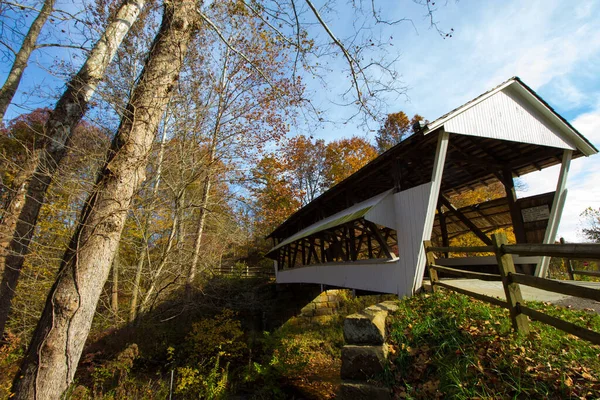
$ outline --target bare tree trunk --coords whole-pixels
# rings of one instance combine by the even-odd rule
[[[219,134],[221,127],[221,122],[225,107],[225,101],[222,95],[226,92],[227,86],[227,71],[230,53],[228,48],[227,48],[223,65],[222,73],[219,86],[220,86],[216,120],[212,133],[205,179],[203,185],[203,191],[200,206],[200,214],[196,233],[193,257],[188,271],[185,288],[185,297],[189,300],[191,296],[193,283],[195,279],[197,271],[197,267],[205,222],[206,218],[208,202],[211,188],[211,174],[215,157],[215,153],[217,149]]]
[[[0,334],[3,334],[4,329],[25,257],[28,251],[40,210],[45,200],[45,195],[54,174],[65,154],[73,130],[83,116],[89,102],[119,46],[143,7],[146,0],[125,0],[99,40],[94,47],[86,61],[76,76],[68,83],[67,88],[60,99],[45,126],[46,143],[35,151],[29,163],[35,166],[35,171],[28,181],[27,188],[21,192],[22,197],[12,200],[21,207],[14,207],[12,215],[6,215],[1,224],[8,226],[15,226],[8,248],[0,249],[0,266],[2,274],[2,281],[0,285]],[[0,227],[0,233],[7,229]]]
[[[33,22],[23,41],[20,49],[16,55],[15,60],[5,82],[0,90],[0,123],[3,119],[7,109],[11,102],[17,90],[24,72],[27,66],[31,54],[36,48],[36,43],[39,35],[47,19],[53,11],[55,0],[45,0],[41,10]]]
[[[19,371],[13,384],[13,390],[17,399],[59,399],[72,382],[102,289],[109,275],[111,263],[118,245],[133,195],[145,177],[147,161],[159,122],[176,84],[192,35],[197,28],[196,2],[189,0],[165,1],[162,23],[144,68],[108,154],[107,161],[99,174],[97,182],[82,211],[76,231],[64,256],[57,279],[50,292],[45,307]]]
[[[141,288],[141,281],[144,263],[147,253],[147,246],[150,217],[150,211],[146,211],[142,228],[142,237],[140,241],[135,275],[129,314],[128,321],[132,322],[137,318],[138,306],[138,301]],[[156,174],[152,194],[152,200],[150,209],[152,209],[156,199],[161,180],[165,146],[166,140],[167,125],[169,118],[169,109],[167,108],[160,146]]]
[[[195,278],[196,277],[197,267],[204,228],[206,216],[206,208],[208,203],[211,186],[210,165],[207,169],[207,174],[203,186],[203,191],[200,206],[200,214],[196,233],[193,257],[191,262],[186,281],[185,292],[186,297],[189,299],[192,293],[192,289]]]
[[[115,318],[115,322],[118,323],[119,319],[118,315],[119,311],[118,297],[119,283],[119,279],[120,259],[118,249],[117,249],[112,265],[112,273],[111,296],[111,308]]]
[[[132,322],[136,319],[137,315],[138,307],[138,301],[140,290],[141,280],[144,262],[146,256],[146,252],[143,247],[147,243],[144,242],[140,243],[141,250],[140,250],[136,267],[136,271],[132,293],[129,316],[128,321]]]
[[[181,201],[184,191],[178,197],[176,201],[177,204],[176,209],[173,214],[173,221],[171,229],[165,248],[161,257],[161,260],[152,277],[150,286],[140,307],[142,312],[146,311],[151,297],[155,290],[160,276],[166,264],[169,254],[171,250],[177,233],[179,229],[181,204]]]

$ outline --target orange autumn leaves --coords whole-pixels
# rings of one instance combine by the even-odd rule
[[[362,167],[377,156],[377,151],[366,139],[356,136],[333,141],[327,144],[322,140],[317,140],[301,135],[287,140],[278,152],[263,157],[252,171],[250,190],[252,194],[256,220],[256,230],[262,234],[267,234],[299,208],[307,204],[329,188],[342,181]]]

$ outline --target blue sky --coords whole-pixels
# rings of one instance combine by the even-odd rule
[[[423,7],[409,0],[390,0],[377,2],[386,16],[392,19],[403,17],[413,20],[382,30],[382,37],[393,37],[390,52],[400,51],[400,59],[396,67],[408,89],[406,95],[389,100],[387,112],[402,110],[409,114],[419,113],[429,120],[433,120],[511,77],[516,75],[529,85],[598,147],[600,147],[600,0],[488,1],[479,0],[439,1],[435,19],[443,30],[454,29],[453,38],[443,40],[435,29],[430,29]],[[573,161],[568,185],[569,194],[559,233],[569,241],[580,241],[579,231],[580,213],[587,207],[600,208],[600,155]],[[63,81],[54,78],[52,56],[60,54],[76,66],[81,62],[80,52],[73,50],[35,52],[30,67],[26,72],[22,88],[15,99],[17,103],[27,102],[29,110],[47,103],[59,90]],[[556,183],[557,167],[523,177],[528,189],[519,196],[527,196],[554,190]],[[331,140],[356,134],[373,138],[373,133],[351,124],[328,126],[315,132],[316,137]],[[332,29],[342,38],[352,21],[353,12],[350,6],[340,1],[337,13],[329,15]],[[352,111],[347,108],[339,108],[327,103],[328,94],[336,91],[312,85],[308,87],[319,94],[316,100],[321,100],[329,112],[328,119],[342,119]],[[340,72],[344,61],[338,60],[329,64],[334,73],[325,77],[330,89],[341,87],[347,82]],[[0,63],[0,79],[4,80],[10,65]],[[12,107],[8,118],[27,110]],[[60,2],[62,7],[72,7],[67,0]],[[52,89],[41,91],[35,88],[47,86]]]
[[[419,113],[429,120],[433,120],[513,76],[519,76],[600,149],[600,1],[531,1],[480,1],[461,0],[446,2],[441,1],[434,18],[444,30],[454,29],[453,38],[442,39],[434,29],[429,29],[422,8],[409,2],[388,1],[386,15],[395,16],[407,16],[413,20],[415,28],[408,21],[386,32],[394,37],[394,46],[402,50],[402,57],[398,65],[403,80],[408,87],[407,98],[401,97],[390,102],[388,112],[402,110],[409,114]],[[575,160],[572,164],[568,184],[569,194],[558,233],[568,241],[581,241],[579,215],[588,207],[600,208],[600,154],[589,158]],[[518,195],[523,197],[555,190],[558,168],[555,167],[523,177],[528,189]],[[364,134],[364,130],[345,126],[320,132],[317,136],[329,139],[355,134]],[[344,23],[341,17],[338,23]]]

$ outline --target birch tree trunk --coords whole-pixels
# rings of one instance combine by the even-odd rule
[[[18,192],[19,196],[13,199],[12,214],[4,216],[0,230],[0,236],[12,236],[7,248],[0,249],[0,271],[2,275],[0,286],[0,334],[3,334],[13,298],[25,257],[28,251],[40,210],[44,203],[46,193],[53,176],[65,154],[72,132],[83,116],[90,100],[123,39],[138,16],[146,0],[125,0],[99,40],[95,45],[88,58],[76,76],[68,83],[67,88],[57,103],[44,128],[45,144],[35,151],[29,163],[35,166],[33,174],[27,181],[27,188]],[[6,231],[13,226],[15,227],[12,234]]]
[[[176,84],[192,35],[197,28],[197,17],[196,2],[189,0],[165,0],[162,23],[144,68],[108,154],[107,161],[100,172],[95,186],[85,204],[69,247],[64,255],[58,277],[49,294],[46,305],[13,385],[13,390],[17,399],[59,399],[72,382],[101,292],[110,272],[110,268],[134,193],[145,178],[147,161],[159,122]]]
[[[39,35],[46,21],[52,12],[54,7],[55,0],[45,0],[42,8],[30,27],[16,56],[10,71],[5,82],[0,90],[0,123],[3,119],[7,109],[11,102],[17,90],[24,72],[27,66],[31,54],[36,48],[36,43]]]

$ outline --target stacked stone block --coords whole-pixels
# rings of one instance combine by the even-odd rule
[[[388,350],[385,342],[386,336],[385,323],[389,311],[395,311],[398,307],[394,301],[386,301],[367,308],[361,312],[346,317],[343,330],[346,344],[342,350],[342,356],[341,377],[343,381],[340,390],[339,398],[359,400],[363,399],[376,400],[392,399],[389,389],[367,383],[368,379],[379,376],[383,373],[385,364],[387,360]]]
[[[302,308],[300,316],[309,320],[312,321],[322,322],[330,319],[336,312],[339,307],[341,293],[345,290],[326,290],[321,293],[312,300],[312,301]]]

